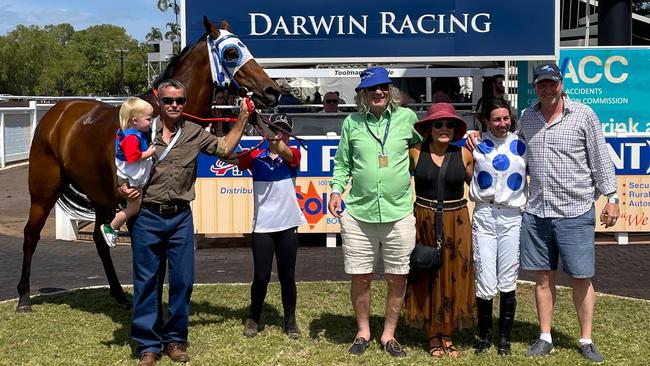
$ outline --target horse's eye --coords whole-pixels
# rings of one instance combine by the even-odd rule
[[[224,58],[226,62],[237,62],[239,59],[239,52],[237,48],[235,47],[228,47],[224,52]]]

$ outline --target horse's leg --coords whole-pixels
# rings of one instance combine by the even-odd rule
[[[30,162],[28,180],[31,202],[28,221],[24,228],[23,259],[21,277],[17,287],[19,298],[16,312],[31,312],[30,291],[30,275],[32,258],[38,242],[40,238],[40,234],[51,210],[59,196],[61,185],[61,169],[57,160],[48,155],[41,154],[41,159],[33,158],[38,153],[33,152],[29,154],[33,156]]]
[[[101,225],[110,222],[113,218],[115,214],[115,208],[100,207],[96,204],[96,216],[95,227],[93,233],[93,239],[95,243],[98,254],[101,260],[106,274],[110,289],[110,293],[121,306],[127,310],[131,309],[131,302],[126,298],[116,273],[110,253],[110,249],[104,239],[101,233]]]

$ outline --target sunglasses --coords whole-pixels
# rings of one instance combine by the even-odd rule
[[[184,105],[186,102],[186,98],[184,97],[173,98],[171,97],[164,97],[160,98],[163,103],[167,105],[172,105],[175,101],[177,105]]]
[[[440,129],[444,126],[449,129],[453,129],[459,124],[455,121],[449,121],[445,122],[439,121],[435,121],[437,122],[433,122],[432,126],[436,129]]]
[[[377,85],[365,88],[368,92],[373,92],[377,90],[378,89],[382,91],[388,91],[389,89],[389,84],[380,84],[378,85]]]
[[[339,101],[335,99],[331,99],[333,100],[326,100],[325,103],[328,104],[338,104]]]

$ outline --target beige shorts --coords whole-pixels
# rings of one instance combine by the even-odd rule
[[[357,220],[345,211],[340,221],[345,272],[349,274],[368,274],[374,272],[374,266],[379,256],[379,247],[381,246],[384,268],[385,273],[402,275],[409,274],[409,262],[411,253],[415,245],[415,218],[413,213],[398,221],[386,223],[368,223]]]

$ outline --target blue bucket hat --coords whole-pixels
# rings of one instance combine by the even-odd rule
[[[388,76],[388,71],[383,67],[371,67],[361,72],[360,76],[361,80],[359,84],[355,89],[355,91],[366,88],[382,84],[388,84],[392,83],[391,79]]]

